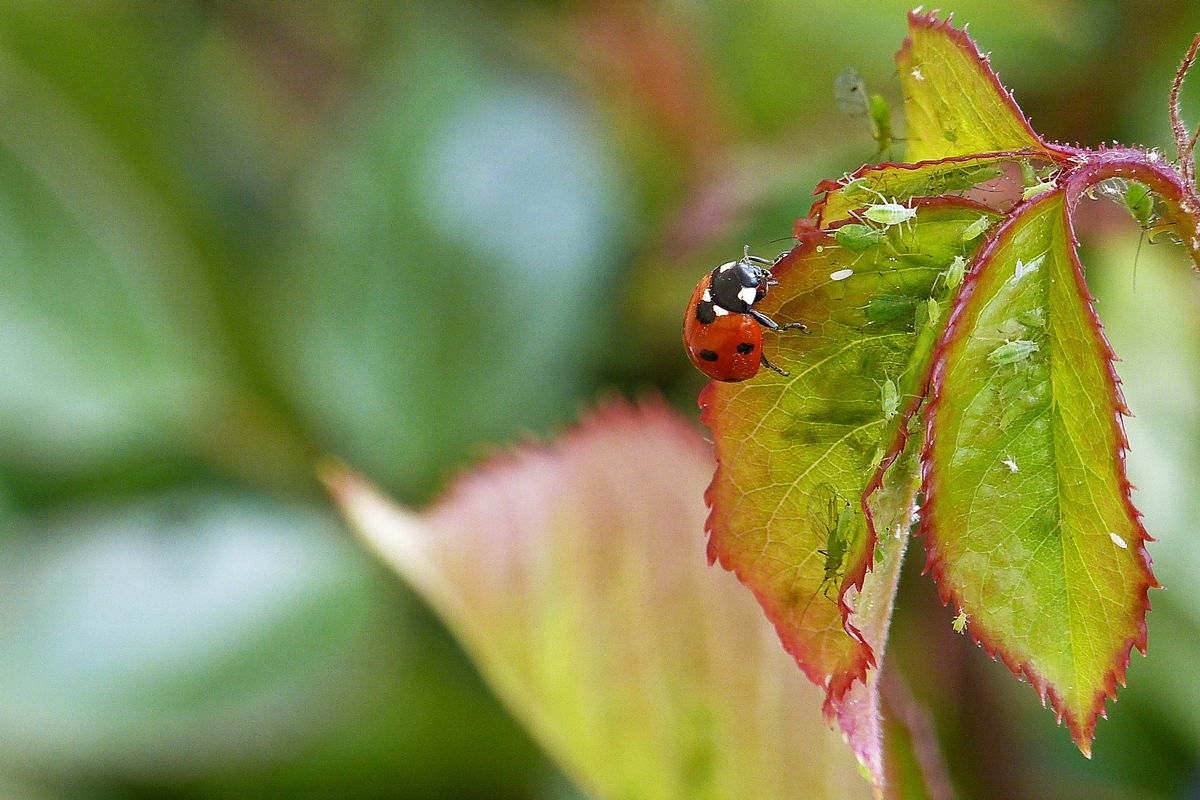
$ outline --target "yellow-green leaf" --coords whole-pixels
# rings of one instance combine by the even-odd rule
[[[1059,151],[1047,145],[1033,131],[1010,94],[1000,83],[985,57],[965,33],[952,27],[948,21],[938,20],[934,12],[923,13],[918,10],[909,13],[909,36],[896,58],[905,99],[906,129],[906,159],[912,162],[1006,152],[1027,152],[1061,158]]]
[[[1119,415],[1125,413],[1108,347],[1091,304],[1078,260],[1064,190],[1044,192],[1010,217],[979,256],[954,309],[935,362],[927,433],[924,523],[930,562],[943,596],[970,617],[969,633],[1032,685],[1068,725],[1080,749],[1088,755],[1096,718],[1123,678],[1132,646],[1145,650],[1147,589],[1156,585],[1144,544],[1148,538],[1132,505],[1123,456],[1126,443]]]

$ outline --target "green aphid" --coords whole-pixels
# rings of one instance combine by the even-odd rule
[[[868,220],[882,225],[886,228],[912,221],[917,215],[916,209],[894,202],[886,202],[867,205],[863,214]]]
[[[1022,193],[1022,200],[1028,200],[1036,196],[1056,188],[1057,184],[1055,179],[1049,178],[1024,189]]]
[[[999,346],[988,355],[988,360],[997,365],[1014,364],[1025,360],[1038,351],[1038,344],[1034,341],[1018,339]]]
[[[1028,384],[1028,377],[1025,371],[1021,371],[1015,376],[1004,383],[999,392],[999,398],[1002,403],[1006,403],[1019,396],[1026,388]]]
[[[890,150],[893,140],[893,133],[890,109],[885,99],[879,94],[871,94],[869,100],[869,118],[871,125],[871,133],[878,147],[878,154]]]
[[[966,269],[966,260],[961,256],[955,256],[946,273],[946,285],[952,291],[958,288],[963,281]]]
[[[1153,199],[1149,188],[1143,184],[1135,182],[1129,184],[1124,194],[1124,203],[1134,218],[1142,228],[1148,228],[1153,210]]]
[[[825,556],[823,581],[826,585],[824,591],[828,597],[828,587],[840,579],[842,566],[846,553],[850,534],[852,529],[855,513],[851,505],[847,502],[838,516],[836,524],[831,526],[825,551],[818,551]]]
[[[928,320],[931,325],[935,325],[939,322],[941,314],[940,304],[932,297],[927,300],[926,306],[927,308],[927,314]]]
[[[866,225],[851,223],[839,227],[835,233],[835,239],[841,247],[854,252],[863,252],[886,241],[887,236],[886,232]]]
[[[881,387],[881,401],[882,409],[885,420],[890,420],[898,414],[900,398],[896,383],[889,378],[885,380]]]
[[[884,324],[912,312],[916,303],[915,298],[907,295],[883,295],[870,300],[864,310],[864,315],[871,324]]]
[[[825,536],[825,547],[816,551],[825,558],[822,565],[823,577],[819,593],[830,599],[829,590],[836,585],[842,573],[842,569],[855,520],[855,509],[829,484],[823,483],[815,486],[810,498],[810,518],[813,530]]]
[[[1035,184],[1039,181],[1036,171],[1032,163],[1027,160],[1023,160],[1019,163],[1022,175],[1022,180],[1023,186],[1031,186]]]
[[[894,140],[890,109],[882,94],[868,94],[866,83],[859,72],[852,67],[847,67],[836,77],[834,87],[835,101],[842,112],[854,117],[867,119],[870,126],[871,134],[877,145],[877,156],[890,149]]]
[[[1044,327],[1046,323],[1045,313],[1043,307],[1039,307],[1022,312],[1018,315],[1017,320],[1022,324],[1029,327]]]
[[[1028,328],[1015,317],[1010,317],[995,327],[996,333],[1008,341],[1022,339],[1025,335]]]
[[[981,215],[979,219],[966,227],[962,234],[962,240],[964,243],[969,242],[980,236],[986,231],[990,224],[990,219],[985,215]]]
[[[964,632],[968,622],[969,616],[964,611],[960,610],[958,614],[952,622],[952,627],[955,632],[960,634]]]

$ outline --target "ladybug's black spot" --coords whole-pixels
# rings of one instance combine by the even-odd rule
[[[703,324],[710,324],[715,321],[716,317],[712,301],[698,303],[696,310],[696,320]]]
[[[699,355],[702,360],[713,362],[718,361],[718,354],[710,349],[701,349]]]
[[[748,354],[754,351],[754,345],[749,342],[743,342],[738,344],[736,349],[739,354]]]

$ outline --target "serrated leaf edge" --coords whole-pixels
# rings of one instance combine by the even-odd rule
[[[919,7],[908,12],[909,35],[905,38],[896,56],[897,67],[903,72],[904,68],[903,59],[911,55],[914,45],[911,33],[916,29],[944,34],[953,43],[971,60],[975,62],[982,73],[993,85],[1002,101],[1021,124],[1038,149],[1020,151],[1022,155],[1039,154],[1055,160],[1067,160],[1076,152],[1070,148],[1048,143],[1034,131],[1029,121],[1016,102],[1011,91],[1004,86],[990,64],[990,56],[980,51],[977,44],[968,34],[965,27],[961,30],[954,27],[952,12],[943,20],[939,19],[937,10],[925,12]]]
[[[1109,367],[1107,377],[1115,407],[1113,418],[1116,448],[1124,506],[1136,528],[1137,536],[1129,545],[1139,557],[1143,572],[1140,603],[1133,610],[1136,617],[1136,629],[1121,645],[1102,687],[1095,692],[1091,707],[1080,720],[1065,704],[1062,697],[1028,661],[1017,661],[1006,654],[1000,644],[974,625],[969,628],[972,639],[994,659],[998,658],[1019,678],[1029,683],[1035,689],[1044,707],[1048,701],[1055,712],[1059,723],[1065,722],[1081,752],[1089,758],[1098,716],[1106,716],[1105,698],[1116,700],[1116,684],[1125,685],[1125,676],[1134,646],[1145,656],[1147,643],[1146,612],[1150,611],[1149,588],[1161,588],[1153,574],[1146,543],[1153,540],[1141,523],[1141,513],[1134,507],[1125,466],[1128,443],[1122,418],[1128,414],[1115,367],[1116,356],[1103,333],[1103,327],[1094,309],[1094,299],[1087,288],[1077,250],[1078,244],[1071,219],[1070,205],[1064,197],[1063,210],[1068,236],[1068,249],[1078,289],[1087,302],[1090,321],[1102,344]],[[937,503],[938,477],[929,458],[934,439],[947,348],[952,341],[962,335],[959,330],[965,309],[977,286],[979,277],[992,261],[1005,233],[1043,205],[1066,195],[1065,188],[1059,187],[1026,201],[1007,218],[978,253],[955,302],[942,337],[934,352],[927,409],[925,440],[921,458],[922,485],[925,501],[918,536],[925,536],[927,560],[923,573],[929,573],[937,585],[942,602],[960,604],[962,599],[944,582],[945,561],[940,557],[937,531],[929,512]]]

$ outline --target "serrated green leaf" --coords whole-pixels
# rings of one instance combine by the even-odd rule
[[[1008,91],[1002,87],[987,61],[968,36],[930,13],[915,11],[909,14],[909,36],[896,58],[905,99],[906,129],[906,159],[911,162],[1003,152],[1057,153],[1035,134]]]
[[[1067,723],[1081,751],[1088,754],[1097,716],[1123,676],[1132,646],[1145,650],[1147,589],[1156,585],[1144,546],[1147,537],[1132,506],[1123,465],[1125,439],[1119,417],[1124,411],[1108,349],[1083,281],[1063,191],[1053,189],[1027,204],[1003,225],[964,286],[935,365],[925,470],[927,550],[943,596],[970,616],[970,634],[1032,684]]]
[[[420,517],[391,505],[361,478],[340,467],[325,477],[344,511],[369,542],[448,622],[503,700],[589,795],[600,800],[723,800],[727,798],[867,798],[872,793],[839,736],[820,722],[821,693],[800,676],[747,592],[732,576],[706,566],[698,537],[706,512],[700,496],[713,470],[711,451],[692,427],[660,405],[633,409],[623,405],[603,410],[550,449],[525,448],[464,479],[442,503]]]
[[[916,204],[916,220],[888,229],[887,241],[861,253],[838,247],[832,231],[812,231],[774,270],[779,283],[762,302],[762,310],[782,322],[804,322],[809,332],[772,335],[766,347],[769,358],[791,374],[786,378],[764,370],[755,379],[739,384],[711,384],[701,397],[704,421],[713,429],[719,465],[710,490],[710,553],[753,589],[786,645],[810,679],[828,690],[829,712],[872,662],[871,648],[863,640],[863,627],[873,620],[843,621],[855,604],[847,589],[861,586],[874,550],[859,499],[886,455],[893,459],[905,442],[899,432],[915,399],[939,328],[928,324],[927,302],[951,264],[979,242],[964,242],[962,232],[990,209],[963,200],[944,198]],[[831,570],[827,555],[843,509],[855,510],[844,556]],[[889,593],[871,612],[886,621],[891,609]],[[885,402],[884,388],[894,380],[899,403]]]

